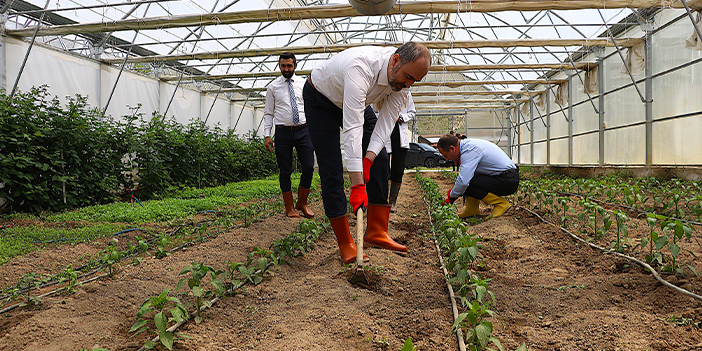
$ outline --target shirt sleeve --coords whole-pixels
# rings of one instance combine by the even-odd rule
[[[395,92],[386,97],[385,101],[380,109],[380,112],[368,146],[368,151],[372,151],[377,155],[389,140],[400,112],[405,102],[405,93],[401,92]]]
[[[263,119],[264,119],[264,137],[270,137],[273,124],[274,115],[275,107],[275,100],[274,87],[272,82],[267,88]]]
[[[416,115],[416,111],[414,103],[411,94],[408,94],[407,105],[406,109],[401,112],[400,115],[402,118],[403,123],[406,123],[413,119]]]
[[[460,165],[459,174],[451,192],[451,197],[458,198],[464,194],[472,179],[481,157],[477,149],[469,149],[461,152]]]
[[[374,78],[370,70],[361,66],[355,65],[345,70],[344,75],[343,119],[343,129],[344,151],[347,169],[350,172],[362,172],[363,168],[362,163],[362,143],[365,105],[367,93],[370,91],[370,85]]]

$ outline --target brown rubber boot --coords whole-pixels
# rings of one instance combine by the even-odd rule
[[[479,204],[481,200],[468,196],[464,196],[465,206],[464,210],[460,213],[458,213],[459,218],[465,218],[480,215]]]
[[[300,217],[296,210],[294,209],[293,204],[293,196],[291,191],[287,191],[282,193],[285,207],[285,211],[287,216],[293,218],[298,218]]]
[[[489,192],[482,200],[486,203],[494,206],[493,210],[491,214],[492,217],[498,217],[504,214],[511,206],[509,202],[505,199]]]
[[[389,191],[389,199],[388,201],[391,205],[391,211],[389,212],[393,213],[396,212],[396,202],[401,186],[402,182],[391,181],[391,183]]]
[[[308,206],[307,200],[310,190],[311,189],[300,187],[298,189],[298,200],[294,208],[301,211],[303,216],[307,218],[313,218],[315,214]]]
[[[367,226],[364,238],[364,242],[370,246],[373,246],[393,251],[403,252],[407,252],[407,248],[393,240],[388,234],[389,214],[390,216],[391,205],[375,204],[369,204],[367,211]]]
[[[356,246],[350,232],[349,224],[347,214],[342,216],[329,219],[335,235],[336,236],[342,259],[347,265],[356,261]],[[368,257],[364,252],[363,257],[364,262],[368,260]]]

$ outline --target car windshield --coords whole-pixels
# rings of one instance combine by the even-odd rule
[[[431,146],[426,144],[418,144],[421,148],[427,151],[435,152],[439,151],[438,150]]]

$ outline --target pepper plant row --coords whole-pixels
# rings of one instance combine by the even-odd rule
[[[489,318],[498,318],[493,308],[496,303],[494,295],[489,289],[489,279],[485,279],[480,273],[473,271],[477,267],[483,265],[483,259],[479,253],[481,238],[467,233],[468,224],[457,217],[452,207],[442,206],[444,202],[442,194],[436,182],[428,178],[422,177],[418,171],[415,178],[424,192],[425,198],[431,211],[433,230],[449,275],[448,280],[456,292],[461,303],[463,311],[454,322],[454,329],[460,328],[465,334],[465,343],[470,351],[491,350],[489,346],[493,346],[500,350],[505,350],[499,339],[492,336],[493,325]],[[522,351],[528,350],[523,342],[515,351]]]
[[[285,237],[277,240],[267,249],[253,248],[244,262],[226,262],[225,266],[216,269],[204,263],[195,263],[182,269],[179,274],[184,277],[176,284],[172,294],[169,288],[157,295],[146,299],[137,312],[136,316],[137,320],[129,331],[134,336],[144,332],[149,332],[157,336],[157,340],[147,340],[144,344],[144,349],[153,349],[159,344],[172,351],[174,340],[188,336],[173,332],[174,326],[192,318],[187,308],[194,308],[194,320],[198,325],[202,320],[202,309],[211,307],[218,297],[235,295],[247,283],[257,285],[267,276],[274,275],[272,268],[277,268],[279,264],[310,251],[318,241],[320,235],[329,230],[329,223],[306,220],[300,222],[297,230]],[[192,302],[182,303],[178,296],[188,299]]]
[[[637,179],[624,179],[613,177],[593,179],[573,179],[560,177],[556,179],[545,178],[522,180],[518,192],[512,196],[519,204],[552,219],[566,229],[570,229],[593,241],[603,243],[613,251],[642,256],[646,263],[665,272],[682,275],[686,275],[686,268],[697,276],[697,269],[692,265],[681,261],[681,253],[686,252],[695,257],[693,252],[684,248],[684,244],[692,241],[695,230],[690,222],[673,216],[690,218],[689,213],[698,217],[699,201],[699,193],[684,196],[685,202],[681,202],[684,192],[700,186],[695,182],[670,181],[671,186],[661,187],[669,191],[647,188],[652,185],[659,186],[659,182],[653,178]],[[634,238],[629,235],[634,228],[647,234]],[[622,206],[616,201],[625,201],[627,205]]]

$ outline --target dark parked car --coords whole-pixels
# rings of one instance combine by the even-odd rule
[[[437,149],[429,145],[420,143],[410,143],[410,147],[408,151],[405,163],[405,168],[411,168],[421,166],[431,168],[444,165],[448,162],[446,160]]]

